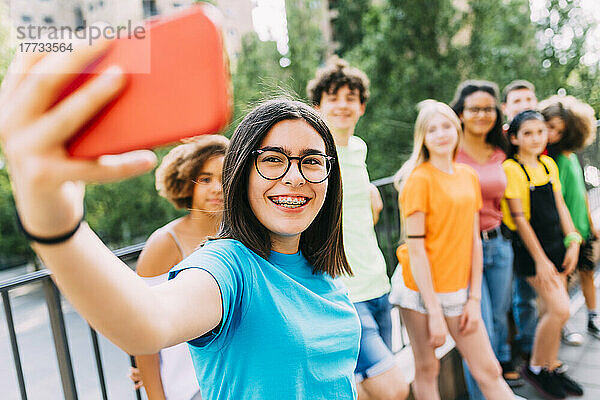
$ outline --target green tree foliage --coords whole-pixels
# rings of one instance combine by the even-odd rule
[[[598,75],[597,68],[586,67],[581,61],[585,48],[586,37],[592,24],[576,1],[560,0],[548,0],[544,11],[532,22],[528,0],[473,0],[469,1],[437,0],[418,2],[407,0],[390,0],[370,3],[363,11],[360,26],[352,19],[357,17],[342,10],[350,1],[338,0],[330,3],[339,10],[333,25],[335,39],[342,43],[355,43],[358,36],[363,40],[353,46],[340,46],[339,54],[364,70],[370,78],[372,96],[364,116],[359,123],[357,134],[365,139],[369,146],[368,166],[372,177],[388,176],[397,170],[411,150],[413,124],[416,116],[416,104],[427,97],[450,102],[459,82],[466,79],[485,79],[495,81],[501,88],[514,79],[528,79],[536,85],[539,97],[544,98],[563,86],[570,93],[584,95],[595,100],[600,97],[596,83]]]
[[[260,41],[256,33],[252,32],[246,34],[242,39],[240,55],[236,62],[232,77],[234,92],[234,116],[227,132],[227,137],[231,135],[243,117],[261,100],[274,94],[284,86],[287,78],[285,69],[280,66],[279,61],[281,56],[277,50],[275,43],[271,41],[265,42]]]
[[[322,11],[322,0],[286,0],[286,9],[289,40],[289,57],[291,61],[290,66],[286,68],[288,71],[288,81],[291,89],[302,98],[306,98],[305,88],[307,83],[314,75],[316,67],[324,61],[325,54],[323,37],[319,23],[323,18]]]
[[[450,42],[460,29],[460,17],[449,1],[444,0],[430,1],[427,7],[420,3],[407,0],[391,0],[382,5],[372,5],[364,17],[364,38],[362,43],[343,56],[349,59],[351,63],[363,68],[371,80],[371,99],[367,106],[367,110],[358,127],[357,134],[365,139],[369,146],[368,166],[372,177],[377,178],[392,174],[411,151],[412,127],[416,114],[416,103],[427,98],[445,99],[450,98],[454,89],[448,82],[457,82],[460,78],[460,71],[457,67],[460,61],[460,51]]]
[[[369,9],[372,0],[329,0],[329,7],[332,11],[334,16],[331,22],[333,33],[333,40],[337,46],[336,52],[340,54],[344,54],[361,43],[364,37],[366,21],[362,17]]]
[[[154,186],[154,173],[147,173],[141,176],[119,183],[96,185],[89,185],[86,189],[86,196],[85,200],[87,214],[86,219],[90,225],[110,247],[117,248],[143,241],[155,230],[170,221],[184,214],[184,212],[176,210],[169,202],[158,195]],[[166,153],[163,149],[160,153]]]

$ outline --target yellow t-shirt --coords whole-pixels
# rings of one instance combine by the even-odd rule
[[[503,221],[507,227],[514,231],[516,230],[516,226],[511,216],[506,199],[520,199],[525,217],[529,222],[531,213],[530,206],[530,198],[529,194],[530,190],[526,175],[520,165],[514,159],[507,159],[502,165],[507,177],[507,186],[505,192],[504,199],[502,199],[501,206],[503,214]],[[546,184],[551,178],[554,193],[560,193],[561,189],[558,168],[553,159],[545,155],[540,155],[540,161],[535,168],[524,166],[534,186],[540,186]],[[549,172],[549,176],[541,163],[541,162],[545,164]]]
[[[472,265],[472,255],[475,215],[482,207],[481,193],[477,172],[467,165],[455,163],[453,173],[449,174],[439,170],[426,161],[417,167],[408,178],[400,196],[401,211],[404,218],[418,211],[425,213],[425,247],[430,265],[433,286],[436,293],[448,293],[467,288],[470,281]],[[404,283],[410,289],[418,291],[409,263],[408,254],[404,258],[400,253]]]

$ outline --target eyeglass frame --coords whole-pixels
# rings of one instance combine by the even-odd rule
[[[465,111],[474,115],[479,115],[481,112],[485,115],[490,115],[494,113],[497,113],[497,107],[495,106],[493,107],[465,107],[464,110]],[[476,111],[472,110],[476,108]]]
[[[337,158],[321,153],[313,153],[302,155],[304,156],[296,157],[289,156],[282,151],[277,149],[258,149],[251,152],[254,158],[254,162],[255,168],[258,174],[263,178],[269,180],[278,180],[284,177],[288,173],[291,166],[293,160],[298,160],[298,169],[301,175],[307,182],[316,184],[321,183],[328,179],[332,168]],[[287,168],[279,177],[275,178],[269,178],[263,175],[260,170],[258,166],[258,155],[270,151],[275,152],[281,154],[287,158],[288,162]],[[307,157],[316,155],[323,156],[330,165],[326,175],[322,180],[318,181],[312,181],[307,178],[304,174],[302,168],[302,160]]]

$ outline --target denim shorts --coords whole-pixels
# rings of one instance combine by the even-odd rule
[[[391,350],[392,324],[391,319],[391,310],[392,306],[388,299],[389,293],[383,296],[362,302],[354,303],[356,309],[361,323],[361,331],[360,348],[357,365],[355,371],[355,376],[358,382],[360,382],[365,379],[379,375],[391,369],[394,365],[394,361],[393,354]]]

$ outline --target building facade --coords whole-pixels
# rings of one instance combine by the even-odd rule
[[[10,19],[13,26],[44,26],[67,27],[75,29],[97,22],[105,22],[115,26],[126,24],[129,20],[134,23],[157,14],[165,15],[192,4],[194,0],[4,0],[8,6]],[[248,32],[253,32],[252,11],[254,5],[252,0],[217,0],[217,6],[224,15],[223,35],[230,57],[235,59],[240,52],[242,36]]]

